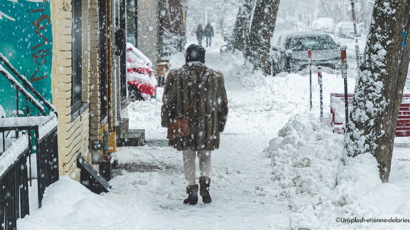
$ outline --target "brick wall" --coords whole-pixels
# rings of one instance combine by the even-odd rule
[[[71,42],[72,10],[70,1],[64,0],[55,0],[51,2],[51,18],[53,25],[53,54],[52,83],[53,103],[57,109],[59,122],[58,127],[59,165],[60,175],[68,175],[73,178],[78,178],[78,174],[79,170],[76,166],[76,158],[80,151],[83,155],[88,154],[89,138],[89,111],[88,109],[73,121],[71,119],[71,74],[72,70],[71,61]],[[83,67],[82,71],[83,87],[83,102],[89,102],[89,83],[88,81],[91,70],[92,72],[88,54],[92,56],[89,38],[90,31],[87,12],[84,10],[82,19],[84,28],[83,35]],[[90,0],[83,0],[83,8],[88,10]]]
[[[91,140],[95,139],[99,139],[100,132],[101,128],[101,114],[100,91],[99,59],[98,48],[99,43],[98,32],[98,0],[90,0],[89,15],[90,13],[90,136]]]

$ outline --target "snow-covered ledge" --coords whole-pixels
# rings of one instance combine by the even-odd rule
[[[33,126],[39,126],[39,138],[40,140],[49,133],[55,128],[56,128],[58,123],[57,118],[53,112],[50,116],[28,117],[0,118],[0,127],[10,127]],[[23,134],[15,141],[11,145],[0,157],[0,175],[2,175],[8,168],[11,165],[17,160],[21,153],[25,151],[28,146],[28,138],[27,134]]]
[[[0,156],[0,176],[4,174],[7,169],[17,160],[21,153],[22,153],[27,149],[28,145],[28,137],[26,134],[22,134],[17,140],[13,142],[9,148]]]
[[[53,112],[50,116],[48,116],[49,119],[39,127],[39,138],[40,140],[49,133],[55,128],[57,127],[58,123],[57,118]]]
[[[52,112],[49,116],[45,116],[27,117],[17,117],[1,118],[0,121],[0,128],[5,128],[3,127],[12,128],[24,127],[33,126],[38,126],[40,127],[51,121],[55,119],[56,121],[56,115]]]

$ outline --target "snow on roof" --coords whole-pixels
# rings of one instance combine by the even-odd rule
[[[323,36],[327,36],[329,35],[325,33],[320,31],[303,31],[301,32],[297,32],[289,34],[288,36],[295,37],[310,37]]]
[[[151,67],[152,67],[152,63],[150,59],[146,56],[139,50],[133,45],[131,43],[127,43],[127,47],[126,45],[127,51],[128,49],[132,49],[132,51],[137,55],[138,55],[139,58],[143,59],[144,62]]]

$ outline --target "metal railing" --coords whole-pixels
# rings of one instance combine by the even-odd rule
[[[37,161],[38,204],[41,208],[44,191],[47,187],[59,179],[58,158],[57,119],[57,114],[56,110],[52,104],[43,98],[40,94],[25,77],[18,72],[4,56],[0,52],[0,76],[2,75],[13,85],[16,90],[16,109],[12,117],[4,118],[0,118],[0,133],[2,136],[3,149],[0,153],[0,230],[16,229],[16,223],[18,218],[22,218],[29,213],[28,184],[32,185],[31,160],[31,152],[35,150]],[[19,108],[19,93],[25,97],[25,113],[21,114]],[[11,145],[10,150],[6,149],[6,136],[10,141],[11,137],[16,144]],[[46,116],[46,110],[44,106],[49,109],[50,115]],[[4,68],[5,65],[14,75]],[[29,101],[34,107],[30,108]],[[27,159],[29,159],[28,168],[27,170]],[[14,137],[8,134],[14,134]],[[7,167],[5,171],[1,170]],[[19,80],[15,79],[16,76]]]
[[[57,126],[54,129],[38,141],[38,145],[39,149],[36,155],[37,157],[37,173],[38,193],[39,207],[41,207],[44,192],[47,187],[59,179],[58,158],[58,147],[57,142],[58,144],[57,133]]]
[[[16,222],[18,218],[23,218],[29,214],[29,196],[28,192],[27,161],[27,157],[29,153],[28,146],[18,157],[15,163],[9,166],[6,170],[0,177],[0,229],[5,230],[16,229]]]

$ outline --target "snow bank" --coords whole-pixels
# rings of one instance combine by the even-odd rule
[[[319,119],[311,114],[298,115],[291,117],[288,122],[278,133],[278,137],[271,140],[268,147],[265,151],[272,159],[272,170],[274,185],[281,190],[280,194],[289,200],[289,209],[296,213],[301,209],[316,206],[321,200],[315,199],[318,194],[328,192],[335,184],[335,175],[343,139],[342,135],[333,134],[331,128],[326,126],[322,126],[313,120],[318,121]],[[290,224],[292,229],[306,228],[311,229],[316,229],[318,222],[317,218],[298,216],[292,214],[290,218]]]
[[[103,196],[94,194],[85,187],[76,181],[70,179],[66,176],[62,176],[59,180],[47,188],[44,195],[42,209],[31,210],[31,214],[23,219],[19,219],[17,224],[19,230],[40,230],[49,229],[51,230],[62,229],[131,229],[136,226],[131,219],[136,216],[125,212],[123,208]]]
[[[405,229],[407,224],[399,223],[389,223],[390,218],[395,221],[410,217],[410,202],[400,185],[410,174],[404,164],[394,159],[391,175],[392,183],[382,184],[378,173],[377,162],[371,154],[363,154],[356,157],[343,159],[341,154],[343,147],[343,135],[332,134],[332,129],[328,127],[322,127],[314,121],[319,120],[311,114],[300,114],[292,117],[289,121],[278,133],[278,137],[271,140],[265,153],[272,158],[272,171],[274,184],[280,191],[281,196],[288,199],[291,212],[289,219],[290,229],[355,229],[359,228],[370,229]],[[345,223],[352,218],[361,219],[386,219],[387,223],[357,223]]]

